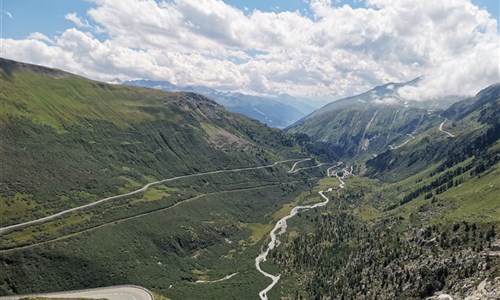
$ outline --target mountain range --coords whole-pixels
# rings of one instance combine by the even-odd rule
[[[495,299],[500,289],[500,240],[498,234],[500,223],[500,84],[493,84],[468,99],[451,97],[437,103],[408,101],[398,97],[397,89],[417,81],[387,84],[362,94],[333,102],[315,111],[283,130],[272,128],[219,104],[224,101],[255,110],[259,97],[229,93],[214,101],[219,92],[196,86],[197,91],[171,92],[144,87],[103,83],[55,69],[0,58],[0,166],[0,295],[17,295],[128,284],[140,285],[152,291],[156,299],[255,299],[272,281],[256,269],[256,258],[267,250],[268,255],[261,267],[279,281],[266,295],[271,299],[437,299],[445,297]],[[273,231],[285,219],[287,225],[281,234]],[[309,205],[326,200],[325,206],[303,209]],[[273,249],[269,248],[273,233],[279,241]],[[293,102],[288,95],[279,100]]]
[[[463,99],[463,97],[451,96],[438,99],[431,99],[424,101],[414,101],[405,99],[400,96],[398,90],[404,87],[417,85],[420,78],[401,83],[390,83],[377,87],[358,95],[337,100],[330,103],[318,109],[285,129],[293,133],[305,133],[323,141],[342,146],[345,157],[369,156],[380,152],[385,149],[394,147],[405,138],[434,127],[441,119],[439,114],[442,110]]]

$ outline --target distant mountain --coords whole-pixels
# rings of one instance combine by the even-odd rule
[[[283,128],[292,124],[304,116],[306,114],[291,106],[272,99],[238,93],[219,93],[207,95],[230,111],[242,114],[266,124],[271,127]]]
[[[167,81],[138,80],[126,81],[123,84],[135,86],[139,86],[158,89],[166,91],[187,91],[199,93],[205,96],[210,97],[230,111],[242,114],[266,124],[271,127],[283,128],[292,124],[315,109],[315,107],[308,104],[304,100],[300,100],[289,95],[280,95],[275,98],[255,96],[236,92],[223,92],[210,88],[202,86],[178,86]]]
[[[277,98],[271,98],[279,102],[293,107],[300,111],[300,112],[308,114],[319,108],[321,106],[316,102],[310,100],[312,99],[304,98],[299,98],[291,96],[287,94],[281,94],[276,97]]]
[[[319,299],[333,295],[339,299],[498,299],[500,288],[500,238],[499,234],[500,216],[500,84],[487,87],[474,97],[456,103],[439,113],[398,105],[375,105],[368,102],[359,107],[346,106],[310,118],[295,129],[304,130],[332,140],[346,151],[354,152],[353,157],[346,153],[343,160],[355,166],[351,169],[343,169],[338,176],[353,173],[354,177],[343,179],[347,188],[336,190],[335,203],[313,217],[298,219],[289,228],[295,232],[278,249],[273,261],[285,275],[280,283],[288,288],[282,290],[281,297],[285,299]]]
[[[403,107],[415,107],[429,109],[443,109],[448,107],[452,104],[456,102],[464,99],[464,97],[454,96],[449,96],[436,99],[430,99],[423,101],[413,101],[402,98],[398,92],[402,87],[411,86],[415,86],[420,81],[420,77],[410,81],[401,83],[388,83],[374,88],[361,94],[336,100],[318,109],[306,117],[305,119],[320,115],[327,112],[336,110],[346,106],[357,106],[369,104],[378,105],[384,104],[387,105],[395,105]]]
[[[358,95],[334,101],[315,111],[286,129],[290,132],[304,133],[324,141],[338,145],[343,148],[345,157],[361,156],[375,154],[397,145],[404,136],[416,134],[434,126],[440,122],[439,111],[462,98],[453,96],[421,102],[406,100],[399,96],[398,91],[401,87],[418,84],[419,78],[403,83],[390,83],[380,86]]]

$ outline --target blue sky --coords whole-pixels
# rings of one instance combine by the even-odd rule
[[[97,80],[112,82],[137,79],[166,80],[179,85],[202,85],[222,90],[262,95],[276,95],[282,93],[318,99],[346,97],[388,82],[401,82],[424,76],[415,90],[406,91],[405,97],[413,99],[426,99],[448,95],[472,95],[489,84],[500,81],[498,20],[499,16],[499,0],[437,0],[433,1],[413,0],[228,0],[169,0],[163,1],[143,0],[1,0],[1,57],[58,68]],[[357,9],[368,7],[377,9]]]
[[[33,32],[40,32],[50,37],[54,36],[68,28],[74,24],[65,18],[65,14],[75,12],[80,16],[85,16],[88,9],[97,6],[90,1],[86,0],[2,0],[2,37],[19,39],[24,38]],[[294,11],[298,10],[303,14],[308,14],[310,10],[306,0],[267,0],[263,1],[249,0],[225,0],[223,1],[246,12],[250,12],[256,9],[263,11]],[[499,19],[499,0],[473,0],[472,3],[487,10],[498,22]],[[333,4],[339,6],[344,5],[348,5],[354,8],[362,7],[366,4],[362,0],[340,1],[333,0]]]

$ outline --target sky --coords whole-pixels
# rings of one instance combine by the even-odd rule
[[[400,0],[225,0],[119,0],[1,0],[1,57],[58,68],[94,79],[109,82],[139,79],[166,80],[179,85],[202,85],[222,90],[264,95],[277,95],[282,93],[314,99],[337,98],[353,95],[385,83],[408,81],[423,75],[418,85],[398,91],[403,98],[418,100],[453,95],[470,96],[489,85],[500,81],[499,6],[498,0],[448,0],[444,1]]]

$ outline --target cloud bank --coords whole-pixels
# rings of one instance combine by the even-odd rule
[[[35,32],[23,40],[2,39],[3,57],[60,68],[102,81],[137,79],[167,80],[180,85],[205,85],[214,88],[264,94],[288,93],[297,96],[340,97],[354,94],[383,83],[405,81],[424,75],[418,86],[401,89],[400,94],[407,99],[424,99],[450,95],[471,95],[488,85],[499,81],[499,37],[496,20],[467,0],[431,1],[411,0],[367,0],[365,7],[354,9],[347,5],[337,6],[329,0],[313,0],[309,2],[310,15],[299,12],[270,12],[241,10],[218,0],[182,0],[172,1],[134,0],[93,0],[95,7],[90,9],[84,18],[70,12],[64,17],[75,24],[75,28],[70,28],[51,38]]]

